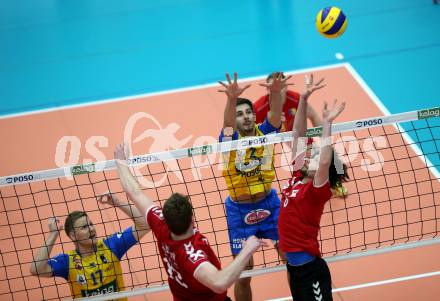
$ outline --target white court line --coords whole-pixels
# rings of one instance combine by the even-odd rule
[[[355,69],[348,62],[344,66],[351,74],[354,78],[383,113],[385,115],[391,115],[390,111],[387,109],[383,103],[367,84]],[[396,123],[394,126],[396,129],[410,145],[410,146],[415,152],[418,157],[422,160],[424,159],[428,168],[437,179],[440,179],[440,173],[434,165],[427,156],[425,156],[419,147],[400,125]]]
[[[346,291],[363,288],[382,285],[399,282],[417,279],[431,277],[440,275],[440,271],[434,271],[436,272],[432,272],[401,277],[390,279],[362,284],[345,287],[340,288],[332,289],[332,293],[336,293]],[[265,300],[268,301],[285,301],[292,300],[292,297],[282,297],[284,298],[271,299]]]
[[[134,95],[123,97],[114,98],[103,100],[98,100],[76,104],[55,107],[44,109],[33,110],[17,113],[8,114],[0,116],[0,119],[4,119],[23,116],[57,111],[61,110],[78,108],[109,103],[119,102],[141,98],[156,96],[189,91],[218,86],[220,85],[216,82],[217,83],[210,83],[202,85],[193,86],[182,88],[173,89]],[[307,68],[284,72],[285,74],[292,75],[301,73],[305,73],[330,69],[346,66],[347,63],[337,63],[339,64],[334,64],[316,67]],[[267,74],[259,76],[239,79],[241,83],[242,82],[261,80],[265,79],[267,76]],[[219,75],[219,80],[223,80],[223,75]]]
[[[368,85],[355,69],[348,63],[344,65],[353,77],[355,79],[365,92],[373,101],[379,108],[383,113],[385,115],[391,115],[390,111],[389,111],[383,103]]]

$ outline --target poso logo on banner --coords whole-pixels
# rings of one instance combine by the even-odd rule
[[[28,175],[23,175],[11,177],[7,177],[6,180],[6,182],[7,184],[20,183],[31,181],[37,178],[32,174],[26,174]]]
[[[267,137],[263,136],[258,136],[260,137],[255,137],[251,139],[247,139],[240,142],[242,143],[240,143],[242,147],[258,146],[268,142],[268,141]]]
[[[155,156],[151,155],[147,155],[143,156],[138,156],[131,158],[127,159],[128,164],[130,165],[134,164],[151,163],[160,161],[160,159]]]
[[[371,119],[360,121],[359,121],[355,123],[356,127],[360,128],[365,127],[374,126],[383,124],[383,119],[381,118],[377,118],[375,119]]]

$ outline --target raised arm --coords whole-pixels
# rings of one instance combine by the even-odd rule
[[[288,85],[294,85],[286,82],[292,77],[290,76],[283,79],[283,73],[279,73],[274,75],[270,83],[263,83],[259,85],[266,87],[270,92],[270,110],[268,118],[269,123],[275,128],[279,128],[281,125],[281,120],[283,103],[282,98],[282,90],[287,88]]]
[[[133,235],[136,239],[138,241],[147,234],[151,230],[146,220],[145,216],[141,214],[137,207],[131,204],[123,202],[117,197],[109,192],[105,194],[98,197],[98,201],[102,204],[107,204],[119,209],[132,219],[134,223]]]
[[[126,148],[124,143],[116,146],[114,153],[114,155],[121,183],[123,188],[129,197],[133,202],[141,215],[145,218],[146,213],[148,209],[155,204],[145,195],[141,189],[139,184],[132,174],[128,167],[127,162]]]
[[[243,87],[240,87],[237,82],[237,74],[238,73],[234,72],[234,78],[233,82],[227,72],[226,75],[227,84],[219,80],[219,84],[225,88],[217,91],[220,92],[225,93],[227,97],[227,101],[224,112],[224,117],[223,128],[233,128],[234,132],[236,129],[236,108],[237,98],[247,89],[252,85],[249,84]]]
[[[49,236],[44,245],[39,249],[34,257],[30,270],[31,274],[36,276],[43,277],[53,277],[52,269],[48,262],[49,258],[50,258],[50,254],[57,239],[59,235],[59,231],[63,229],[63,227],[57,218],[51,217],[53,218],[49,218],[48,222],[49,232],[50,230]]]
[[[324,80],[324,78],[320,79],[318,82],[314,83],[313,74],[309,76],[305,75],[306,90],[301,94],[297,111],[295,115],[292,134],[293,138],[292,143],[292,160],[296,163],[302,166],[302,162],[297,162],[296,161],[297,157],[303,154],[305,150],[306,144],[307,120],[308,103],[308,99],[311,94],[326,86],[322,83]],[[300,145],[300,151],[298,152],[298,147],[300,139],[303,145]]]
[[[345,106],[345,102],[338,104],[335,99],[330,109],[325,101],[324,108],[322,113],[323,119],[323,128],[321,144],[321,148],[318,168],[314,178],[314,186],[319,187],[326,183],[328,179],[329,175],[329,168],[332,161],[333,152],[331,140],[331,127],[334,119],[344,110]]]
[[[201,283],[216,293],[223,293],[237,280],[242,272],[248,264],[252,254],[262,246],[268,246],[265,242],[260,240],[254,236],[250,236],[246,241],[241,251],[227,267],[219,271],[215,266],[210,263],[204,263],[197,268],[193,276]]]

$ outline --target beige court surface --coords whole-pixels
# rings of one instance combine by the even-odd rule
[[[4,142],[0,158],[0,177],[15,174],[111,159],[114,146],[124,140],[130,144],[133,154],[144,154],[216,142],[221,127],[225,98],[215,86],[167,93],[4,119],[0,119],[0,139]],[[369,136],[387,136],[386,145],[375,147],[383,156],[385,164],[378,170],[366,172],[360,165],[361,157],[350,156],[352,181],[346,184],[350,194],[346,199],[333,198],[327,206],[322,221],[321,241],[324,255],[328,256],[403,243],[410,238],[414,240],[431,238],[436,234],[440,212],[440,183],[392,125],[368,131],[359,131],[356,135],[361,149],[364,153]],[[117,176],[112,171],[64,179],[1,188],[0,219],[0,300],[37,300],[57,298],[57,295],[68,296],[68,288],[63,279],[39,279],[29,275],[29,265],[33,251],[42,245],[47,229],[47,218],[54,215],[63,220],[70,210],[83,209],[90,213],[99,233],[103,236],[129,226],[131,222],[114,209],[98,207],[95,196],[109,189],[116,193],[121,191]],[[154,200],[163,201],[171,192],[179,191],[191,194],[199,228],[208,238],[225,265],[231,261],[222,202],[227,194],[218,168],[207,168],[205,160],[197,178],[191,168],[191,162],[181,161],[178,166],[170,163],[170,169],[178,167],[182,173],[170,171],[156,190],[149,188],[144,191]],[[431,246],[329,264],[336,288],[440,270],[439,247]],[[322,108],[324,100],[330,101],[335,98],[348,103],[337,123],[384,115],[379,108],[345,66],[314,71],[316,78],[325,77],[327,86],[312,96],[310,104],[318,110]],[[440,295],[440,276],[426,278],[342,292],[334,295],[334,300],[433,300]],[[153,238],[150,233],[142,242],[127,252],[129,260],[123,262],[123,270],[133,272],[126,276],[126,285],[136,287],[159,283],[166,273],[160,271]],[[254,300],[266,300],[290,296],[285,273],[281,272],[255,277],[252,282]],[[161,180],[164,173],[163,166],[153,166],[141,171],[149,181]],[[278,179],[273,185],[278,191],[287,177],[280,155],[276,161]],[[252,87],[242,96],[255,100],[266,91],[253,80]],[[277,261],[274,250],[256,254],[257,263]],[[63,233],[52,254],[73,246]],[[147,300],[172,300],[169,292],[146,295]],[[303,73],[297,73],[291,78],[300,92],[303,88]],[[145,296],[132,299],[145,300]],[[354,133],[344,133],[344,138]]]

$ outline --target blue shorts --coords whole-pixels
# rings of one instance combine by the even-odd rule
[[[246,240],[249,236],[254,235],[259,238],[270,239],[274,241],[278,241],[278,229],[277,225],[280,208],[280,201],[275,190],[273,188],[270,193],[262,200],[256,203],[240,203],[232,201],[230,197],[227,198],[225,203],[229,237],[232,254],[237,255],[240,251],[242,247],[242,242]]]

